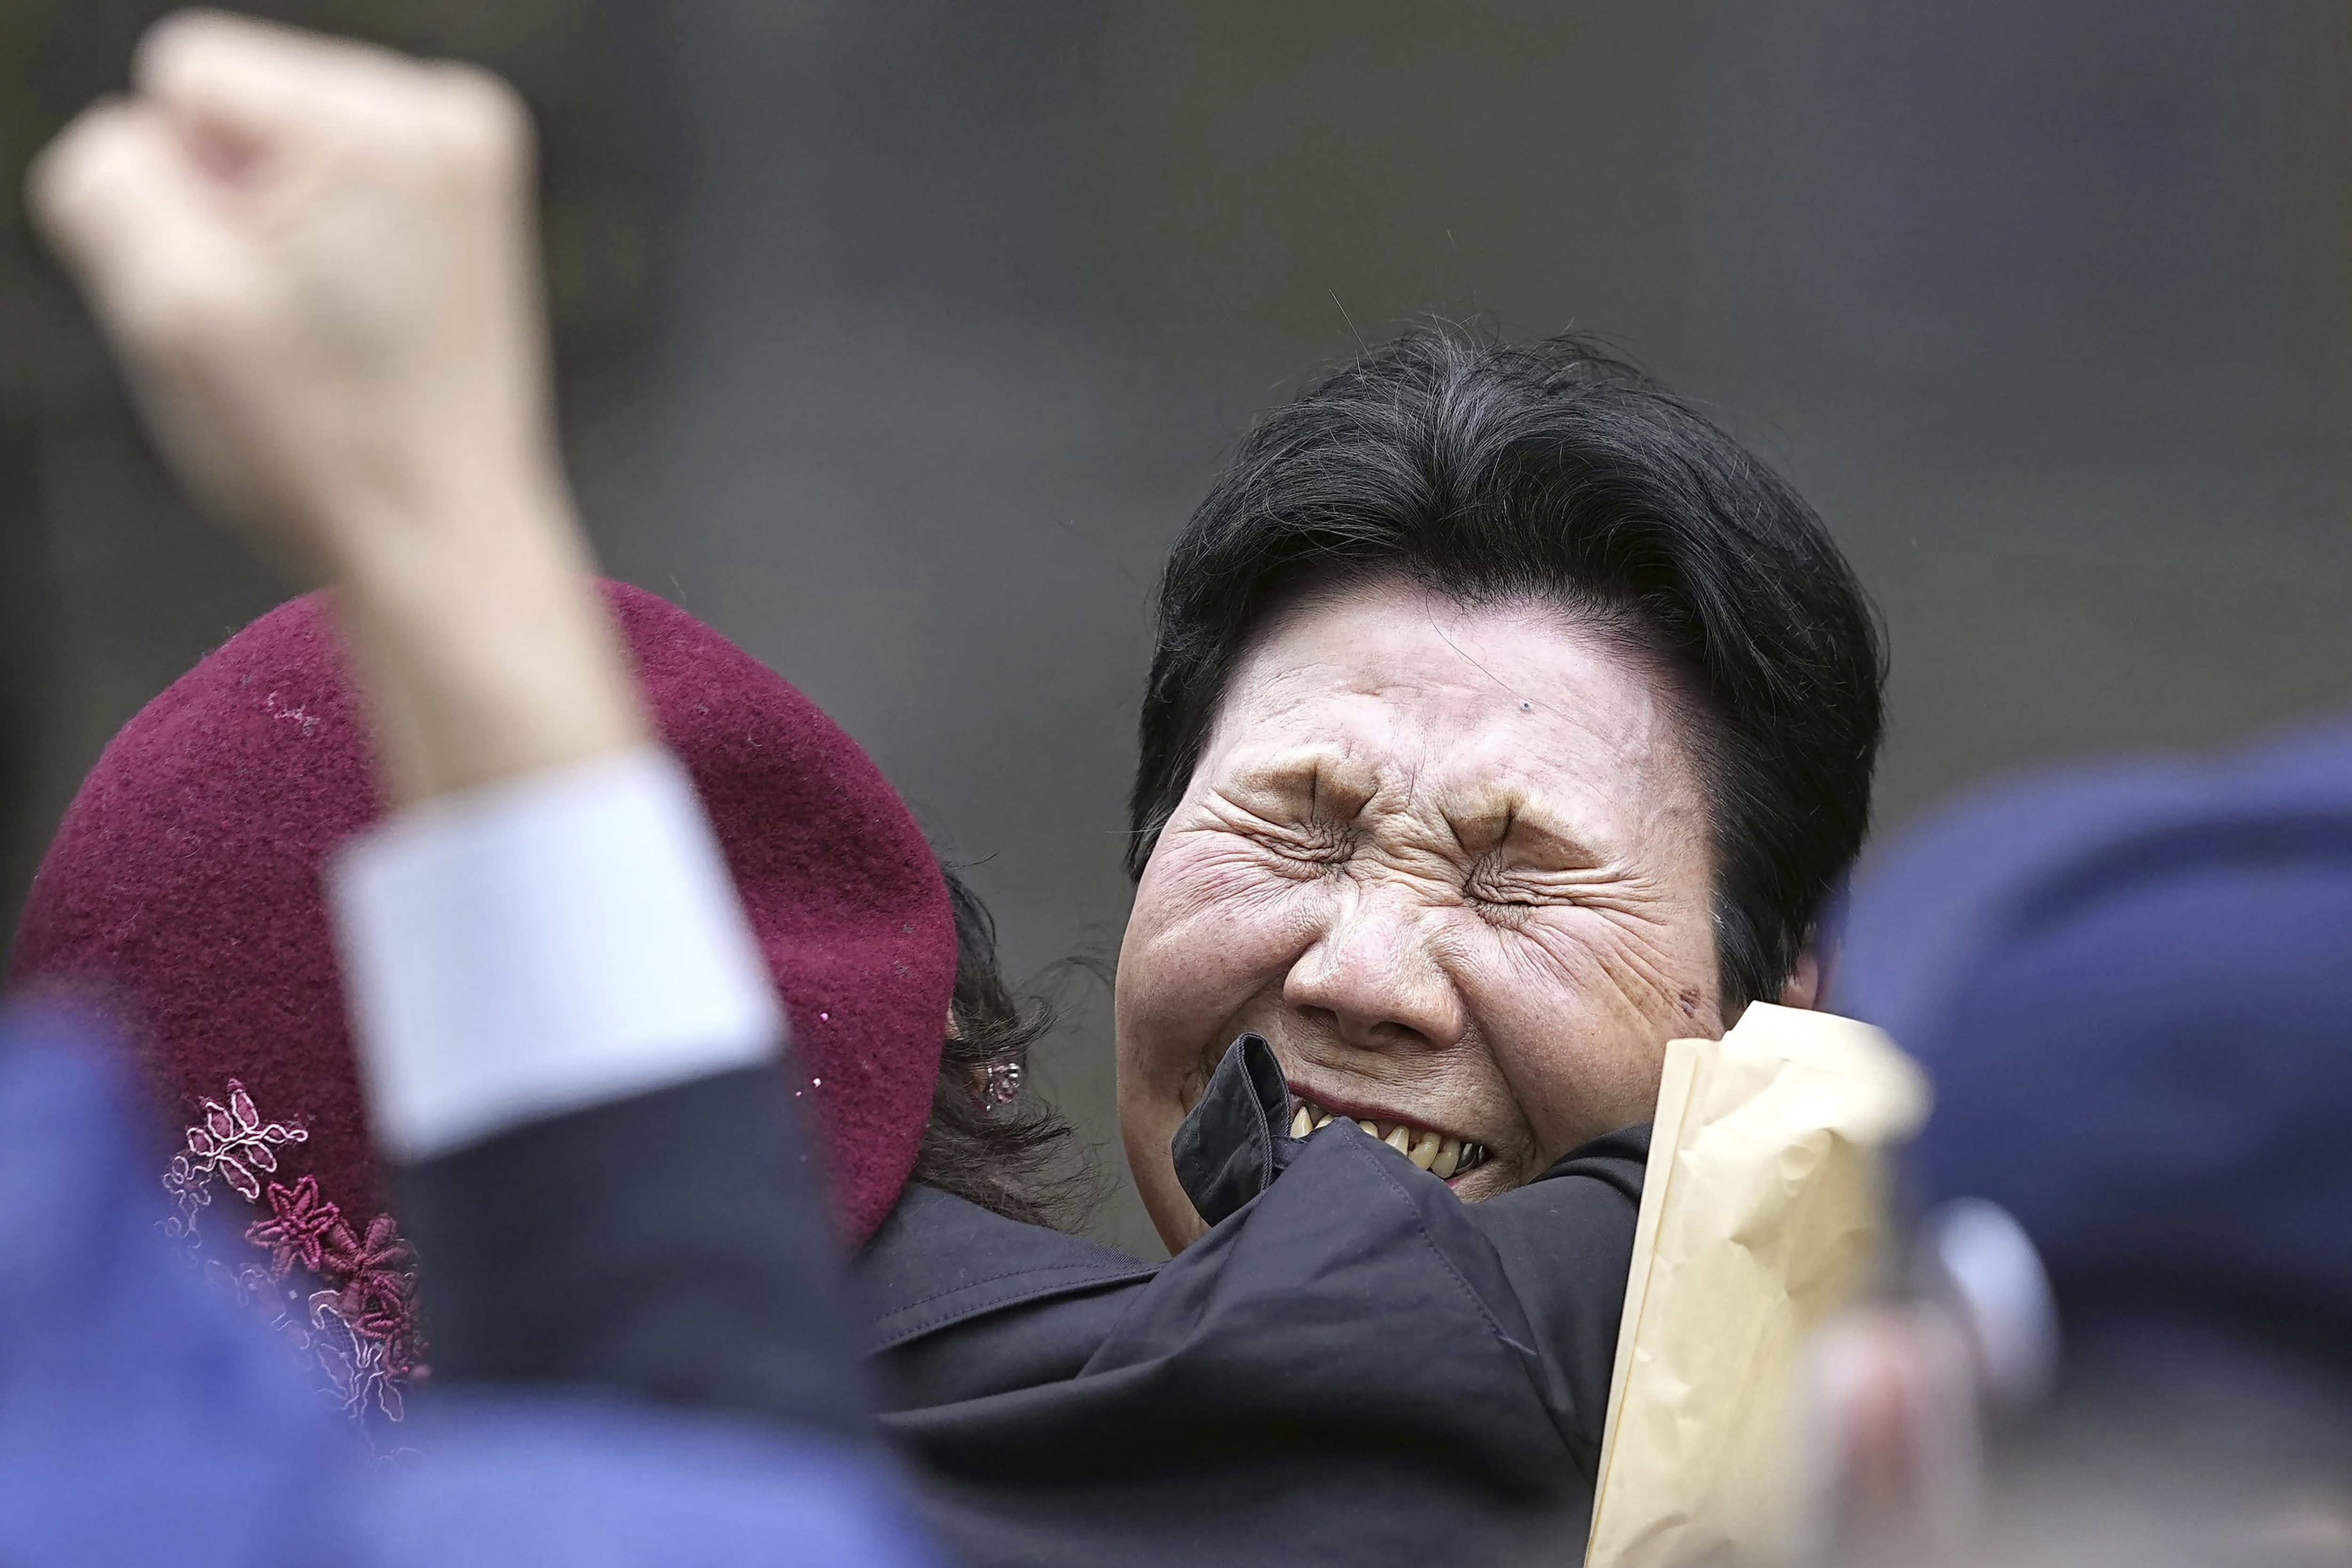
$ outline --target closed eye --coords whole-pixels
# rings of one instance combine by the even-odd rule
[[[1265,824],[1238,828],[1244,836],[1280,858],[1320,869],[1339,864],[1348,859],[1350,848],[1343,834],[1313,825],[1293,827]]]
[[[1215,796],[1206,803],[1213,814],[1215,826],[1286,865],[1318,872],[1347,860],[1353,848],[1350,833],[1340,826],[1312,821],[1290,822],[1265,816],[1226,796]]]
[[[1506,865],[1499,855],[1491,853],[1474,862],[1464,886],[1465,898],[1486,911],[1519,918],[1535,910],[1576,902],[1576,885],[1580,879],[1575,873],[1546,875]]]

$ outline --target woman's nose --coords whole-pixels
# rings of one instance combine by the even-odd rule
[[[1329,923],[1293,963],[1283,986],[1286,1005],[1327,1016],[1344,1041],[1365,1049],[1443,1049],[1458,1042],[1465,1027],[1461,997],[1438,957],[1436,918],[1402,892],[1357,889],[1339,900]]]

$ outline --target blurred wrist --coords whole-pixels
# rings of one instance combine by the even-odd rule
[[[337,606],[374,715],[386,791],[403,804],[593,760],[639,745],[648,735],[627,661],[593,579],[593,567],[568,504],[559,496],[528,496],[436,517],[426,527],[368,530],[337,565]]]

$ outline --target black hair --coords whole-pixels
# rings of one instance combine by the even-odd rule
[[[943,864],[958,941],[958,960],[948,1031],[931,1113],[910,1179],[950,1192],[1006,1218],[1074,1230],[1103,1196],[1095,1165],[1068,1121],[1029,1083],[1031,1047],[1054,1026],[1054,1009],[1043,997],[1016,995],[1001,974],[993,921],[973,893]]]
[[[1778,993],[1798,961],[1824,896],[1858,853],[1868,825],[1872,779],[1883,726],[1884,656],[1876,621],[1852,571],[1816,515],[1772,468],[1635,368],[1577,334],[1517,344],[1457,324],[1416,327],[1326,374],[1255,423],[1173,546],[1158,591],[1157,641],[1139,721],[1140,758],[1129,805],[1129,875],[1137,879],[1193,772],[1235,662],[1271,612],[1306,593],[1360,577],[1398,576],[1468,605],[1528,597],[1559,604],[1658,661],[1680,688],[1710,796],[1716,869],[1713,917],[1726,1015]]]

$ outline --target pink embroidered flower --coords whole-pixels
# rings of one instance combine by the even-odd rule
[[[398,1235],[396,1224],[392,1215],[378,1215],[369,1224],[363,1240],[356,1237],[348,1224],[338,1223],[329,1231],[321,1257],[326,1269],[337,1275],[356,1276],[377,1272],[405,1273],[413,1262],[413,1253],[407,1242]]]
[[[282,1279],[297,1262],[314,1274],[321,1270],[324,1240],[341,1225],[339,1205],[321,1197],[315,1176],[303,1175],[291,1189],[273,1181],[267,1190],[272,1216],[254,1222],[246,1232],[247,1240],[271,1252],[270,1278]]]
[[[371,1339],[387,1342],[404,1338],[409,1317],[407,1281],[402,1276],[380,1271],[355,1277],[344,1283],[337,1296],[339,1307],[354,1331]]]
[[[265,1122],[243,1083],[231,1079],[223,1100],[203,1100],[200,1123],[185,1129],[186,1149],[173,1158],[163,1180],[178,1213],[163,1227],[225,1294],[259,1310],[287,1346],[322,1376],[335,1399],[364,1430],[369,1412],[399,1421],[405,1381],[424,1374],[416,1361],[415,1254],[390,1215],[378,1215],[359,1233],[320,1190],[315,1174],[267,1184],[267,1215],[248,1225],[244,1239],[268,1253],[266,1269],[257,1258],[236,1267],[202,1254],[196,1217],[212,1201],[215,1176],[253,1204],[265,1198],[260,1173],[277,1173],[278,1146],[309,1141],[301,1122]],[[297,1267],[326,1288],[304,1297],[287,1281]]]
[[[403,1337],[412,1319],[411,1299],[414,1287],[414,1254],[390,1215],[380,1215],[370,1222],[364,1239],[355,1237],[348,1225],[338,1223],[328,1232],[322,1253],[323,1273],[341,1281],[340,1304],[342,1315],[355,1332],[381,1341]]]

